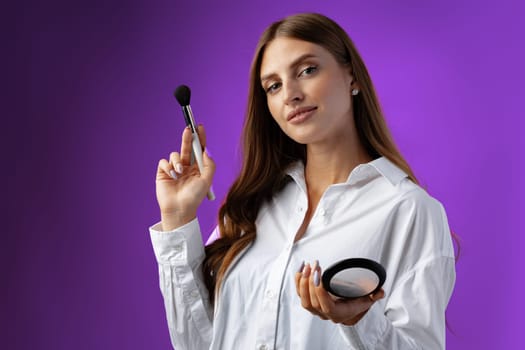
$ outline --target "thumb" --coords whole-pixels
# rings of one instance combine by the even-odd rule
[[[381,299],[384,298],[385,294],[384,290],[381,287],[381,289],[374,293],[369,296],[371,300],[375,302],[376,301]]]

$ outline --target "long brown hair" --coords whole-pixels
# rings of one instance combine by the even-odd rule
[[[263,33],[257,46],[251,68],[248,101],[242,141],[243,149],[243,161],[240,174],[231,187],[219,211],[218,218],[220,238],[206,247],[206,256],[203,266],[204,278],[213,303],[216,287],[221,285],[225,273],[238,254],[256,239],[256,230],[255,221],[262,204],[283,188],[288,180],[284,170],[291,163],[300,160],[306,163],[306,146],[297,143],[284,134],[272,117],[267,105],[266,95],[261,85],[260,76],[260,66],[265,49],[270,42],[277,37],[287,37],[310,42],[322,46],[332,54],[341,65],[349,68],[360,89],[359,94],[353,97],[353,112],[358,135],[369,156],[375,159],[382,156],[386,157],[404,171],[413,182],[417,183],[415,176],[395,145],[385,122],[376,93],[365,65],[347,33],[336,23],[322,14],[306,13],[291,16],[271,24]]]

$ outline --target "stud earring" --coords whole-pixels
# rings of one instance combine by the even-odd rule
[[[354,97],[355,96],[359,93],[359,90],[357,89],[352,89],[351,93]]]

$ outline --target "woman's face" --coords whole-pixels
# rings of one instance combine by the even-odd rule
[[[284,37],[278,37],[268,44],[262,58],[261,67],[261,83],[266,95],[269,109],[273,117],[285,134],[297,142],[303,144],[312,144],[334,142],[341,138],[354,136],[354,126],[350,91],[353,78],[350,74],[349,69],[340,65],[329,51],[318,45],[305,41]]]

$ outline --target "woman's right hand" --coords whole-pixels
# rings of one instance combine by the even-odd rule
[[[161,222],[163,231],[168,231],[181,226],[191,221],[196,217],[197,209],[203,200],[211,186],[213,177],[215,170],[215,164],[212,159],[208,156],[207,152],[203,152],[203,164],[204,168],[201,174],[196,163],[190,164],[192,152],[192,134],[188,126],[183,133],[180,153],[174,151],[170,155],[169,160],[163,159],[159,160],[156,178],[156,194],[161,214]],[[200,125],[198,128],[199,140],[204,149],[206,142],[204,128]],[[176,178],[171,177],[175,175]]]

